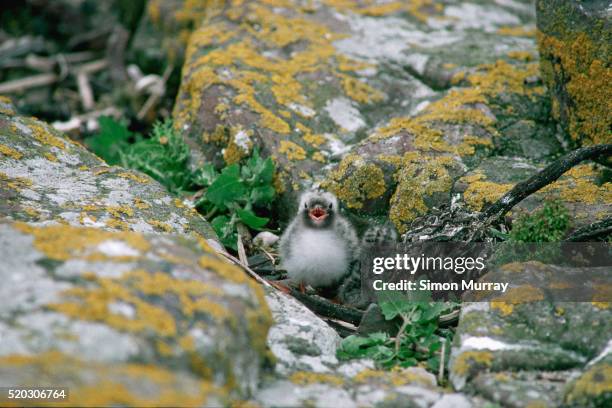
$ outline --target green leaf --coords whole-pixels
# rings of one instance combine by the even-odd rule
[[[216,217],[211,221],[211,225],[221,240],[222,244],[235,250],[237,250],[237,235],[235,227],[228,216],[224,215],[221,215]]]
[[[134,135],[128,129],[125,124],[107,116],[101,116],[98,120],[100,128],[98,134],[85,139],[85,144],[95,153],[103,159],[110,165],[114,165],[120,163],[120,153],[129,146],[129,139]]]
[[[215,168],[212,164],[208,163],[203,166],[197,169],[194,173],[194,184],[204,187],[208,187],[213,184],[219,175]]]
[[[401,314],[408,312],[412,307],[406,296],[396,291],[379,291],[377,293],[379,306],[386,320],[391,320]]]
[[[270,203],[275,198],[276,192],[273,186],[269,185],[265,185],[256,187],[251,190],[250,198],[252,203],[258,205],[264,205]]]
[[[238,209],[237,213],[241,221],[243,222],[248,226],[254,229],[259,229],[267,224],[269,220],[268,218],[258,217],[250,210]]]
[[[246,190],[239,178],[240,170],[239,165],[235,164],[224,169],[221,174],[212,184],[208,189],[206,193],[206,198],[215,205],[221,208],[227,208],[229,204],[245,197]]]

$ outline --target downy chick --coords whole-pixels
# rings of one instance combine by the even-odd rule
[[[320,289],[330,289],[337,288],[347,276],[358,261],[359,255],[359,244],[356,232],[350,222],[340,214],[337,198],[329,192],[317,191],[303,193],[299,202],[298,213],[283,234],[280,240],[280,253],[282,261],[281,265],[288,273],[288,277],[293,281]]]

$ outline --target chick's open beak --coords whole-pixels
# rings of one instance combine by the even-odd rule
[[[321,221],[325,219],[328,215],[327,211],[321,206],[316,206],[310,210],[309,213],[310,218],[315,221]]]

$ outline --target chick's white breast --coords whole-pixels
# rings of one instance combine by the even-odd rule
[[[314,287],[331,286],[344,276],[348,269],[349,258],[348,249],[344,241],[332,231],[326,230],[308,230],[297,236],[291,245],[291,256],[284,261],[284,266],[288,273],[289,278],[303,282]]]

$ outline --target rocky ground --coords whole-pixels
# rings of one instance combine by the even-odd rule
[[[609,288],[600,285],[590,303],[553,302],[534,289],[526,304],[522,297],[462,304],[446,381],[419,367],[382,370],[370,360],[339,361],[335,353],[341,339],[335,330],[296,299],[251,279],[232,255],[226,253],[208,222],[185,201],[168,193],[160,183],[140,172],[110,165],[47,123],[23,114],[21,94],[8,94],[0,99],[0,312],[0,385],[63,385],[70,388],[71,405],[108,406],[368,406],[471,407],[608,406],[612,401],[612,335]],[[211,162],[219,166],[236,163],[257,149],[277,164],[275,222],[285,226],[297,191],[318,184],[334,192],[357,225],[389,219],[402,234],[416,221],[455,199],[475,214],[574,147],[610,143],[611,72],[610,65],[610,8],[604,2],[554,1],[501,0],[441,1],[304,1],[282,0],[215,2],[150,0],[129,46],[144,67],[163,59],[183,68],[172,116],[192,150],[192,167]],[[560,200],[570,212],[573,230],[612,217],[612,185],[605,159],[581,163],[513,209],[507,224],[520,213],[537,211],[550,199]],[[531,263],[514,263],[510,269],[498,268],[489,277],[540,268]],[[536,271],[544,276],[560,276],[554,269]]]

